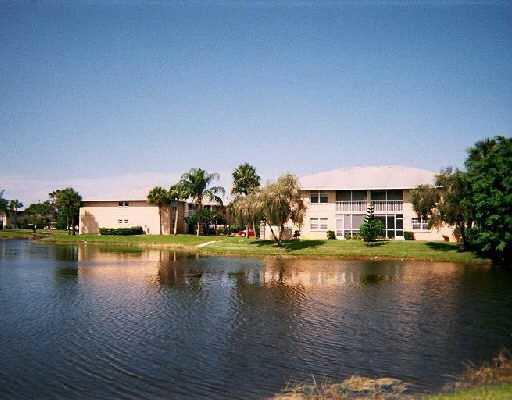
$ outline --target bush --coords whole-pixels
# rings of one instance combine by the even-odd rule
[[[384,226],[381,220],[373,218],[367,218],[363,223],[360,228],[360,235],[367,244],[368,244],[376,240],[380,236],[381,236],[384,230]]]
[[[407,240],[414,240],[414,234],[413,232],[405,231],[404,232],[404,239]]]
[[[336,238],[335,232],[331,230],[329,230],[325,233],[327,234],[327,239],[330,240],[335,240]]]
[[[100,228],[99,231],[101,235],[126,236],[133,235],[140,235],[144,234],[144,229],[140,226],[134,226],[136,227],[124,228]]]

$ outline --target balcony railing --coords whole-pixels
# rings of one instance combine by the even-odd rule
[[[336,212],[366,212],[367,209],[370,202],[363,200],[358,201],[336,201]],[[403,210],[403,200],[373,200],[375,212],[398,212]]]
[[[349,212],[365,212],[367,209],[368,204],[366,200],[361,200],[363,201],[337,201],[336,207],[336,211]]]

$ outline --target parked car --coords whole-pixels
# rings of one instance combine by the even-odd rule
[[[244,237],[255,237],[255,231],[252,229],[246,229],[241,231],[240,231],[238,235]]]

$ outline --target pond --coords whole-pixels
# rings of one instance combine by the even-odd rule
[[[512,348],[512,273],[483,266],[469,266],[444,263],[381,261],[353,261],[326,259],[202,257],[161,250],[127,251],[95,246],[50,246],[28,241],[0,241],[0,398],[19,399],[115,399],[266,398],[290,382],[330,379],[340,380],[353,374],[375,377],[393,377],[412,383],[417,391],[437,390],[464,369],[463,361],[479,362],[489,359],[504,347]]]

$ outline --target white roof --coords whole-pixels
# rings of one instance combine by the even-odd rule
[[[355,190],[404,189],[410,189],[422,184],[434,184],[435,177],[436,173],[427,170],[395,165],[390,166],[370,166],[345,168],[317,173],[300,178],[301,186],[303,190]]]

